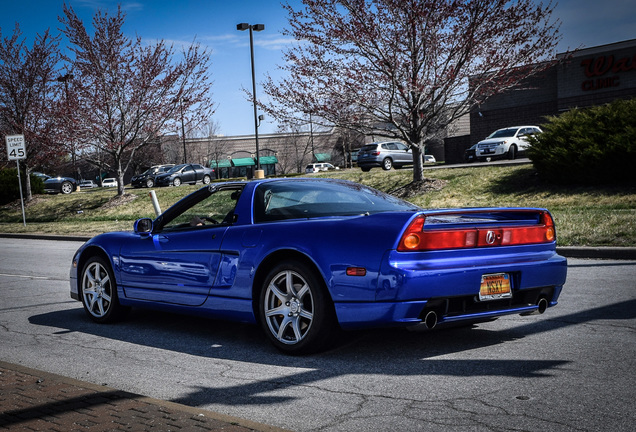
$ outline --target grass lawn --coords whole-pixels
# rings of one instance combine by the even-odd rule
[[[511,166],[488,165],[480,167],[428,169],[424,173],[434,187],[429,190],[416,191],[404,198],[420,207],[433,208],[510,206],[542,207],[549,209],[555,218],[559,246],[636,246],[636,187],[570,187],[545,184],[536,175],[530,163]],[[135,219],[142,217],[154,217],[154,212],[147,189],[129,189],[123,199],[115,197],[114,189],[94,189],[66,195],[38,196],[26,207],[27,227],[23,226],[19,202],[0,208],[0,233],[40,233],[90,236],[113,230],[130,230]],[[396,194],[412,181],[412,169],[384,171],[377,168],[365,173],[357,168],[313,175],[346,179],[368,185],[383,191]],[[155,189],[162,211],[188,193],[197,189],[199,185]]]

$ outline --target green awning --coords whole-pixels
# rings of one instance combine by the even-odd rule
[[[317,153],[314,155],[317,162],[323,162],[330,161],[331,159],[331,154],[329,153]]]
[[[247,157],[249,158],[236,158],[231,160],[233,166],[237,167],[248,166],[252,166],[256,165],[254,159]]]
[[[226,159],[222,159],[217,161],[215,160],[210,161],[209,166],[211,168],[221,168],[231,167],[231,165],[230,160]]]
[[[263,165],[271,164],[275,164],[279,161],[278,160],[276,156],[262,156],[258,159],[260,159],[260,164]]]

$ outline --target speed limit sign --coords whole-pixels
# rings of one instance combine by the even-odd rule
[[[24,135],[11,135],[6,137],[7,151],[9,160],[18,160],[25,159],[26,155],[25,142]]]

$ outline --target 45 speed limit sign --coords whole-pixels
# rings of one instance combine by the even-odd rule
[[[7,151],[9,160],[20,160],[26,158],[26,153],[24,135],[11,135],[6,137]]]

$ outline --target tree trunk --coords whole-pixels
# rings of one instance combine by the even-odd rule
[[[413,183],[424,181],[423,170],[423,158],[422,156],[423,152],[420,145],[412,147],[413,161]]]
[[[122,197],[125,193],[124,184],[124,173],[122,169],[121,168],[121,161],[117,161],[118,168],[117,171],[117,189],[118,191],[117,195]]]

